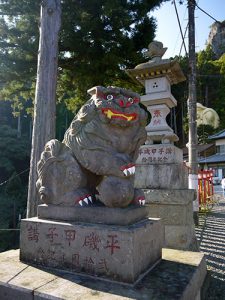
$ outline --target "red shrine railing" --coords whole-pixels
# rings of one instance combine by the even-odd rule
[[[199,206],[199,210],[201,211],[205,211],[210,210],[210,209],[214,203],[213,194],[214,196],[213,177],[214,173],[213,170],[204,170],[198,172],[198,192]]]

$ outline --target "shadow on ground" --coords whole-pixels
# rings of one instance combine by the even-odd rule
[[[209,213],[199,214],[199,226],[196,227],[196,232],[197,238],[200,243],[200,250],[205,253],[207,264],[207,268],[209,272],[210,279],[208,289],[204,300],[225,300],[225,200],[221,199],[212,209]]]

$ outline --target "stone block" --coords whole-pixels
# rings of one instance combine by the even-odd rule
[[[132,205],[128,207],[124,208],[108,208],[102,205],[86,207],[73,206],[68,208],[68,207],[56,205],[48,205],[44,204],[38,206],[38,218],[45,219],[50,219],[62,221],[79,222],[92,223],[96,224],[121,225],[129,225],[137,222],[148,217],[148,207],[141,207]]]
[[[136,160],[136,164],[139,165],[148,165],[157,164],[155,165],[162,164],[183,163],[183,151],[175,146],[173,145],[157,144],[153,144],[155,145],[144,145],[140,147],[139,152],[138,159]]]
[[[186,225],[192,223],[193,223],[193,216],[192,211],[191,209],[189,214],[185,209],[188,206],[170,205],[166,205],[150,204],[149,207],[149,215],[152,217],[160,216],[160,217],[165,225],[167,224],[178,225]],[[190,221],[190,217],[192,218]],[[191,216],[188,215],[190,214]]]
[[[140,188],[147,189],[145,188],[154,189],[188,189],[188,171],[186,167],[181,163],[173,164],[169,164],[165,164],[147,165],[136,165],[135,184],[135,188]]]
[[[148,106],[147,108],[151,115],[151,121],[146,127],[147,134],[150,130],[150,132],[164,131],[169,132],[173,131],[167,123],[166,118],[167,115],[169,114],[170,110],[165,104],[159,104],[161,105],[156,105]]]
[[[192,225],[165,225],[165,247],[174,249],[198,251],[198,243],[195,235],[195,231],[194,224]]]
[[[192,189],[187,189],[183,188],[181,189],[173,189],[175,190],[167,189],[145,189],[143,190],[145,194],[146,199],[146,203],[150,204],[153,203],[163,204],[180,205],[186,205],[193,202],[196,198],[196,190]]]
[[[198,250],[197,240],[195,235],[193,215],[193,201],[196,195],[196,191],[191,189],[175,190],[171,190],[145,189],[144,191],[146,199],[146,204],[149,208],[149,217],[155,217],[160,218],[165,226],[165,247],[176,249],[189,250]]]
[[[201,288],[203,285],[206,278],[207,272],[206,259],[205,261],[204,253],[200,253],[191,251],[186,251],[174,250],[163,248],[163,258],[171,264],[175,263],[180,265],[182,269],[180,273],[184,280],[187,274],[187,270],[186,267],[189,266],[189,272],[194,270],[193,276],[189,277],[188,283],[180,298],[180,299],[185,300],[191,300],[189,299],[198,300],[203,299],[201,293]]]
[[[73,272],[79,272],[91,275],[109,278],[113,280],[131,283],[136,281],[140,275],[161,259],[161,250],[164,243],[164,227],[159,219],[146,219],[132,225],[124,226],[93,224],[59,222],[34,218],[21,220],[21,227],[20,256],[22,261],[26,262],[54,268],[67,270]]]
[[[155,190],[145,189],[144,191],[146,200],[146,204],[149,208],[149,216],[156,218],[161,218],[164,225],[170,224],[171,225],[193,225],[193,201],[195,198],[196,191],[188,189],[178,190],[161,190],[153,189]]]
[[[141,102],[146,106],[150,106],[162,104],[166,104],[169,108],[175,107],[177,104],[177,102],[173,95],[172,95],[170,91],[165,91],[159,93],[149,94],[141,96]]]
[[[150,79],[145,80],[145,86],[146,94],[150,94],[162,92],[171,92],[171,86],[169,81],[168,78],[167,79],[165,75],[165,77],[161,77]]]

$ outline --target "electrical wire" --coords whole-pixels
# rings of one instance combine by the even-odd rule
[[[185,29],[184,36],[184,40],[186,37],[186,35],[189,23],[187,23],[187,25]],[[181,56],[181,53],[184,43],[182,39],[182,43],[180,48],[179,57]],[[187,56],[187,51],[186,54]]]
[[[184,36],[182,30],[180,21],[178,13],[176,4],[175,0],[173,2],[175,10],[178,23],[180,31],[180,32],[182,39],[185,50],[185,54],[188,55],[186,45],[184,40]]]
[[[216,19],[211,15],[201,8],[199,7],[195,0],[193,0],[196,7],[198,7],[199,11],[200,10],[212,19],[216,22],[221,24],[221,22]]]
[[[0,182],[0,186],[1,186],[14,179],[15,178],[28,171],[30,168],[28,168],[18,174],[1,183]]]
[[[216,19],[211,15],[205,11],[205,10],[200,7],[199,7],[198,3],[199,1],[192,0],[197,8],[208,16],[216,22],[220,24],[222,23]],[[187,52],[186,47],[184,41],[184,40],[186,36],[188,25],[187,23],[187,26],[185,30],[184,35],[180,34],[182,35],[182,42],[179,54],[180,57],[181,53],[182,50],[184,44],[185,47],[185,51],[187,56]],[[176,5],[175,0],[172,3],[174,4],[178,20],[179,20],[179,15],[178,17],[177,9]],[[180,0],[179,4],[183,4],[183,1]],[[180,29],[181,32],[181,29],[180,22],[178,21]]]

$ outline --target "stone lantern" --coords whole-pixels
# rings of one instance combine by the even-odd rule
[[[151,115],[151,122],[146,128],[148,137],[146,144],[162,143],[163,144],[172,144],[180,139],[178,137],[166,122],[166,117],[169,113],[171,108],[176,106],[177,102],[171,93],[171,85],[185,80],[184,75],[177,61],[168,59],[162,59],[163,54],[166,52],[167,48],[163,48],[163,43],[155,41],[149,44],[149,50],[147,54],[151,59],[150,61],[137,65],[134,69],[126,70],[127,74],[133,79],[144,86],[146,94],[141,97],[141,101],[147,108]]]
[[[145,93],[141,98],[141,103],[146,106],[151,115],[151,121],[146,128],[147,134],[147,139],[146,144],[141,147],[139,151],[139,155],[136,163],[135,186],[144,190],[146,201],[146,205],[149,206],[149,216],[163,219],[165,227],[165,246],[169,248],[181,249],[185,250],[192,249],[197,249],[193,218],[193,202],[195,199],[195,190],[188,189],[188,170],[183,161],[183,151],[173,144],[180,139],[178,137],[167,123],[166,118],[172,108],[176,106],[177,102],[171,93],[171,85],[185,80],[185,77],[177,61],[168,59],[161,59],[167,48],[163,48],[163,43],[154,41],[149,46],[148,56],[151,58],[148,62],[137,65],[134,69],[126,70],[126,73],[134,80],[145,87]]]

